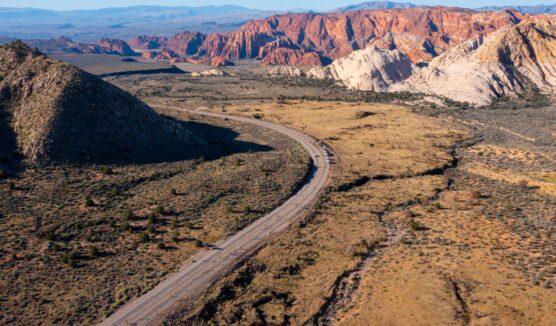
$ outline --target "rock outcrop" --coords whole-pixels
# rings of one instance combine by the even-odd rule
[[[3,113],[0,128],[12,130],[13,139],[6,138],[0,139],[0,145],[4,148],[17,146],[28,159],[39,164],[49,164],[59,162],[147,162],[180,159],[192,156],[203,142],[185,128],[183,124],[160,115],[145,104],[129,94],[97,77],[68,64],[51,59],[20,42],[0,46],[0,105]]]
[[[166,42],[169,40],[165,37],[157,36],[152,36],[142,35],[144,36],[139,36],[131,38],[127,42],[133,49],[150,50],[159,49],[166,45]]]
[[[212,57],[210,61],[210,65],[219,68],[217,67],[232,66],[235,64],[233,62],[223,57]]]
[[[204,34],[197,32],[187,32],[178,33],[168,40],[164,46],[164,50],[170,50],[176,53],[181,56],[193,55],[197,53],[200,46],[202,45],[206,38]]]
[[[278,15],[259,20],[252,20],[241,27],[238,31],[222,34],[214,33],[207,36],[188,32],[177,34],[165,47],[181,55],[190,55],[214,57],[223,57],[229,60],[248,59],[261,59],[264,64],[309,65],[318,65],[327,64],[334,60],[348,55],[355,50],[365,49],[370,43],[389,50],[397,49],[406,53],[414,63],[424,60],[428,61],[451,48],[473,38],[488,35],[502,27],[514,25],[530,17],[511,10],[496,12],[478,12],[460,8],[438,7],[417,7],[419,8],[401,9],[350,11],[345,13],[314,14],[310,13]]]
[[[386,91],[390,85],[400,82],[410,77],[412,73],[412,63],[409,57],[403,53],[397,50],[384,50],[373,45],[363,50],[358,50],[343,58],[334,61],[331,65],[324,67],[315,67],[307,72],[307,77],[318,79],[330,79],[338,81],[348,88],[369,91]]]
[[[99,40],[97,44],[74,42],[69,38],[61,36],[55,39],[44,39],[28,40],[24,41],[31,47],[36,48],[43,52],[52,53],[68,53],[91,54],[108,54],[128,56],[139,56],[139,54],[133,51],[129,45],[125,41],[117,39],[110,39],[104,38]]]
[[[109,54],[113,54],[127,56],[135,56],[139,55],[131,49],[131,48],[124,40],[103,38],[99,40],[98,45],[104,53]]]
[[[418,70],[407,80],[390,88],[391,91],[407,91],[431,94],[477,105],[485,105],[490,103],[493,98],[503,96],[516,96],[529,89],[533,88],[552,93],[556,88],[556,21],[551,17],[537,19],[536,22],[523,22],[513,27],[502,30],[485,39],[481,37],[475,40],[471,40],[453,49],[436,58],[426,67]]]
[[[301,69],[291,66],[278,66],[269,71],[266,75],[267,77],[276,78],[284,77],[289,78],[297,78],[306,77],[306,74]]]

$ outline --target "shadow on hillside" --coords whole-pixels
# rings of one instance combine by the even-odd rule
[[[2,169],[3,176],[0,176],[0,181],[4,177],[12,177],[17,175],[21,168],[22,157],[18,150],[16,135],[10,124],[11,118],[11,114],[5,109],[4,105],[0,103],[0,169]]]
[[[274,149],[270,146],[237,140],[240,134],[232,129],[194,121],[182,121],[165,115],[165,118],[172,120],[183,125],[185,128],[198,137],[207,142],[207,146],[202,146],[195,151],[192,152],[199,158],[203,157],[203,158],[211,160],[239,153],[256,152],[267,152]]]

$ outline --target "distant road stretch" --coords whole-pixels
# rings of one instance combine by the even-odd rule
[[[313,170],[305,185],[285,203],[265,216],[260,218],[233,236],[225,240],[215,243],[216,248],[208,251],[201,251],[182,265],[179,272],[172,275],[146,294],[128,303],[102,322],[100,325],[149,325],[160,323],[165,315],[169,313],[181,303],[187,302],[193,299],[217,280],[233,269],[235,265],[250,254],[260,248],[275,235],[284,231],[293,223],[309,213],[323,190],[330,176],[331,168],[326,151],[313,139],[298,131],[276,124],[261,120],[227,115],[203,111],[202,108],[194,111],[175,107],[163,106],[158,107],[206,116],[221,118],[252,124],[279,132],[292,138],[302,145],[310,155],[313,161]]]

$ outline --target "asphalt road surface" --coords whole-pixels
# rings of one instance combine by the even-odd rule
[[[199,109],[194,111],[175,107],[159,106],[166,108],[207,116],[223,118],[256,125],[279,132],[292,138],[301,144],[310,155],[313,161],[312,173],[303,187],[280,207],[254,222],[233,236],[217,243],[211,250],[199,252],[181,266],[180,271],[172,275],[146,294],[126,304],[105,320],[99,325],[146,325],[161,324],[165,315],[171,312],[178,306],[190,301],[217,280],[233,269],[237,263],[261,247],[274,236],[284,231],[293,223],[309,213],[323,190],[330,176],[331,168],[325,149],[313,139],[300,132],[283,126],[260,120],[208,112]]]

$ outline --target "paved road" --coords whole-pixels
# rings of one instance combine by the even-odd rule
[[[262,246],[273,236],[286,230],[290,224],[309,213],[326,184],[330,175],[330,164],[327,160],[325,150],[311,138],[300,132],[283,126],[260,120],[226,115],[204,111],[200,109],[194,111],[174,107],[160,106],[161,107],[201,115],[228,119],[240,122],[249,123],[277,131],[294,139],[304,147],[313,159],[313,170],[306,184],[293,196],[281,206],[253,223],[233,236],[227,239],[215,244],[216,248],[208,251],[201,251],[182,265],[179,272],[172,275],[148,293],[132,301],[125,305],[99,325],[145,325],[160,324],[164,316],[177,306],[194,298],[214,282],[231,270],[236,264]]]

